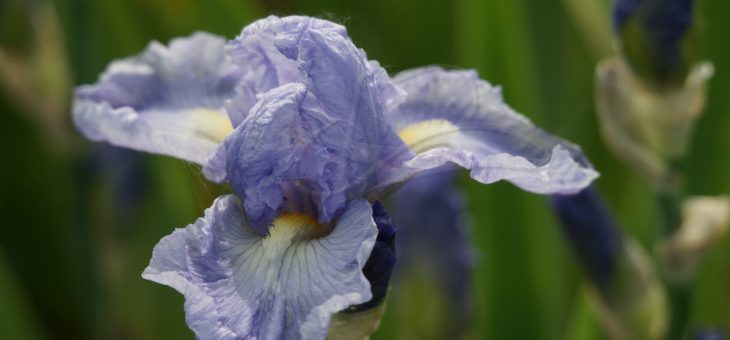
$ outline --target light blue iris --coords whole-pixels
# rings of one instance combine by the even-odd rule
[[[143,277],[173,287],[185,295],[187,323],[199,338],[323,338],[326,334],[333,314],[350,306],[366,303],[372,297],[370,284],[362,272],[378,235],[371,202],[387,194],[418,173],[451,162],[470,170],[471,177],[485,184],[506,179],[524,189],[540,193],[574,193],[585,187],[598,176],[575,146],[543,132],[503,103],[499,89],[479,79],[474,72],[426,68],[409,71],[391,79],[385,71],[353,44],[343,26],[313,17],[269,17],[247,26],[239,37],[225,45],[222,39],[202,33],[173,41],[168,48],[154,42],[142,55],[113,63],[96,84],[77,88],[73,114],[78,128],[89,138],[139,150],[175,156],[202,165],[204,174],[213,181],[230,183],[235,195],[218,198],[202,219],[161,240]]]

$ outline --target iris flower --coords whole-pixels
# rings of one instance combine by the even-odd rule
[[[138,150],[169,155],[200,164],[209,180],[229,183],[234,193],[217,199],[200,220],[160,240],[143,277],[173,287],[185,295],[186,322],[199,338],[323,338],[327,334],[332,314],[370,302],[377,284],[370,282],[362,270],[380,240],[387,244],[394,228],[377,228],[388,220],[377,201],[420,172],[451,162],[470,170],[471,177],[484,184],[506,179],[524,189],[539,193],[573,193],[587,186],[597,175],[575,146],[544,133],[504,103],[499,89],[479,79],[474,71],[448,71],[434,66],[405,72],[391,79],[384,69],[353,44],[343,26],[315,18],[270,16],[245,27],[237,38],[227,43],[221,38],[202,32],[174,40],[167,46],[152,42],[142,54],[112,63],[96,84],[77,88],[73,110],[75,124],[88,138]]]

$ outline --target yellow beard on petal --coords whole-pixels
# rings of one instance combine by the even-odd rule
[[[314,218],[308,215],[297,213],[285,213],[273,221],[269,229],[269,235],[264,238],[262,245],[264,249],[265,256],[270,260],[274,260],[280,257],[293,242],[305,239],[314,238],[320,236],[323,228]]]
[[[222,141],[233,131],[233,127],[228,116],[224,112],[208,109],[201,108],[188,111],[189,118],[194,122],[194,128],[196,133],[214,142],[218,143]]]
[[[419,153],[440,146],[448,145],[450,137],[459,132],[459,128],[446,120],[440,119],[432,119],[409,125],[399,131],[399,135],[402,140],[417,153]]]

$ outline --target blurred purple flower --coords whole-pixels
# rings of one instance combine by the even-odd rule
[[[269,17],[251,24],[224,48],[223,39],[202,32],[172,42],[168,48],[153,42],[142,55],[111,64],[98,83],[78,88],[73,113],[78,128],[90,138],[140,150],[170,155],[201,164],[205,175],[216,182],[229,181],[235,194],[218,198],[201,219],[161,240],[143,277],[175,288],[185,295],[187,322],[199,338],[321,338],[326,336],[332,314],[345,310],[358,312],[382,301],[394,260],[394,227],[380,205],[367,203],[387,194],[418,173],[451,162],[470,170],[473,178],[485,184],[507,179],[524,189],[540,193],[573,193],[587,186],[597,175],[576,146],[544,133],[503,103],[500,90],[479,79],[474,72],[423,68],[401,74],[392,81],[385,71],[352,43],[343,26],[311,17]]]
[[[686,55],[688,51],[683,41],[694,22],[693,17],[694,0],[616,0],[614,5],[613,16],[614,29],[621,38],[623,49],[632,67],[642,75],[650,77],[654,80],[667,81],[674,77],[683,82],[688,68]]]
[[[719,329],[703,329],[705,330],[701,330],[694,332],[693,339],[696,340],[725,340],[726,338],[723,331]]]
[[[443,322],[441,332],[457,339],[468,330],[471,317],[471,271],[473,263],[473,254],[467,239],[468,217],[465,211],[466,203],[462,193],[456,188],[454,169],[438,168],[421,175],[411,180],[395,194],[393,212],[399,226],[398,246],[400,257],[397,267],[398,281],[408,280],[409,269],[424,268],[429,269],[428,278],[432,281],[445,302],[449,304],[440,316],[439,321]]]
[[[555,195],[551,197],[553,208],[559,219],[565,233],[583,265],[596,285],[605,293],[611,282],[618,257],[622,250],[622,239],[620,231],[612,215],[604,205],[597,190],[593,186],[573,195]]]
[[[102,179],[109,184],[114,195],[112,204],[111,219],[117,226],[124,227],[138,215],[141,203],[147,188],[147,179],[142,164],[141,155],[130,150],[109,145],[102,145],[101,147],[95,148],[87,155],[80,165],[81,180],[85,183],[94,183]]]

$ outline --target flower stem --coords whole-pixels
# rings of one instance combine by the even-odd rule
[[[670,180],[660,187],[657,194],[657,201],[659,206],[660,220],[660,237],[663,239],[669,239],[679,229],[682,223],[681,209],[684,178],[683,163],[681,160],[675,160],[670,167]],[[682,280],[675,280],[669,279],[670,275],[665,272],[664,279],[667,289],[667,294],[671,314],[667,340],[677,340],[684,339],[691,309],[693,278],[689,278]]]
[[[671,311],[671,317],[669,327],[668,340],[679,340],[684,339],[691,309],[692,289],[693,285],[691,281],[689,282],[668,283],[668,294]]]
[[[659,207],[659,211],[660,237],[665,238],[669,237],[678,229],[681,224],[681,197],[677,190],[668,190],[660,189],[657,195],[657,200]]]

